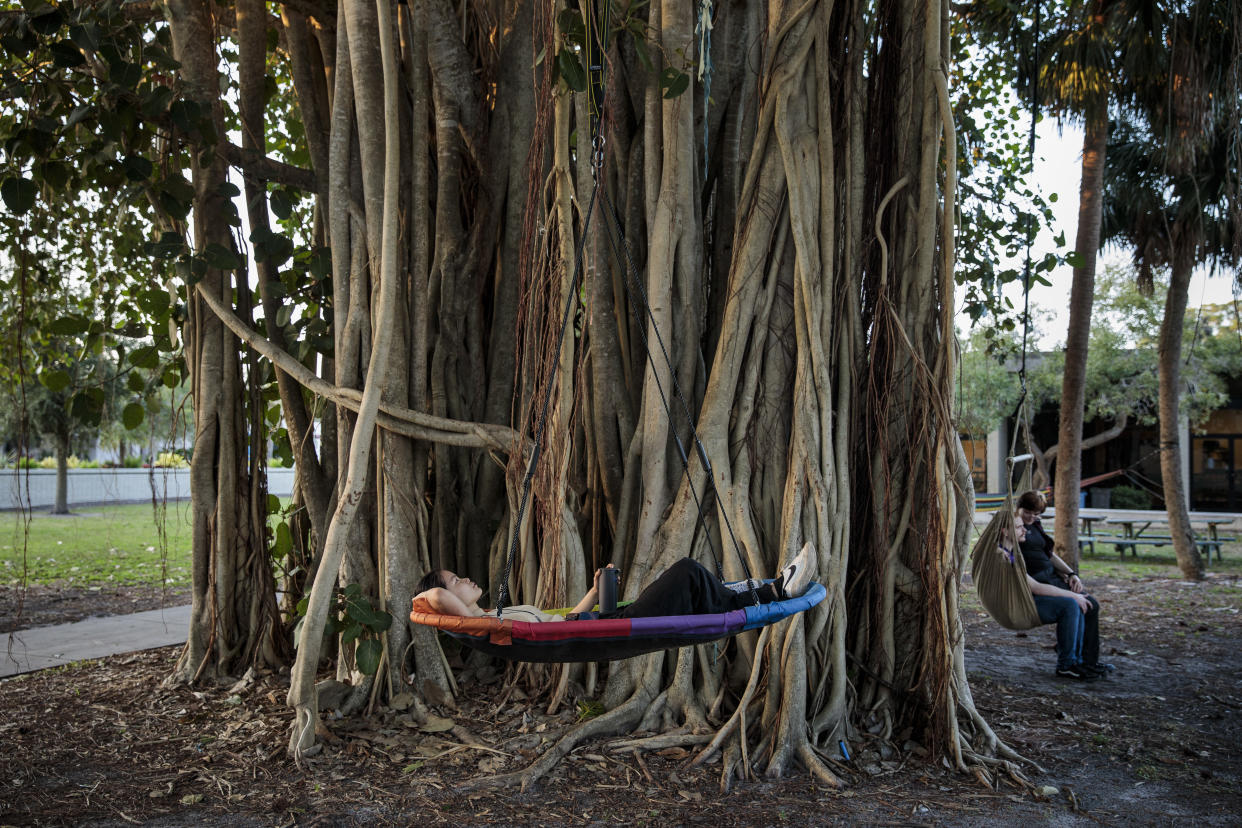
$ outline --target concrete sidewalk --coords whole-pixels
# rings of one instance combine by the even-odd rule
[[[30,629],[0,635],[0,678],[84,660],[184,643],[186,639],[190,616],[190,605],[185,605],[123,615],[87,619],[76,623]]]

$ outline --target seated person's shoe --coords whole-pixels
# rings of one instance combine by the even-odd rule
[[[783,600],[801,596],[806,590],[812,580],[816,563],[814,545],[808,541],[793,559],[788,563],[774,583],[778,596]]]
[[[1083,665],[1080,664],[1067,667],[1058,667],[1055,674],[1058,678],[1064,678],[1081,681],[1090,681],[1095,680],[1096,675],[1083,669]]]

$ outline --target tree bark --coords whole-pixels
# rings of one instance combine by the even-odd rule
[[[265,512],[259,514],[250,500],[253,469],[247,456],[250,448],[247,396],[241,372],[239,343],[203,301],[203,293],[232,305],[232,274],[210,266],[187,299],[188,315],[184,339],[194,397],[194,451],[191,462],[192,564],[192,608],[187,642],[168,682],[190,682],[205,676],[239,675],[249,665],[278,665],[283,648],[276,613],[274,583],[266,555],[253,553],[263,543]],[[196,0],[173,0],[166,7],[174,53],[191,94],[209,107],[217,136],[225,133],[219,94],[219,61],[210,4]],[[212,244],[233,251],[230,220],[236,216],[224,190],[228,172],[222,158],[195,153],[191,162],[194,191],[194,240],[199,251]],[[252,370],[248,381],[259,381]]]
[[[1193,252],[1180,249],[1175,238],[1169,287],[1158,342],[1160,464],[1165,505],[1168,514],[1170,531],[1179,567],[1188,580],[1201,580],[1204,576],[1204,566],[1190,524],[1182,467],[1182,439],[1180,405],[1183,327],[1188,298],[1188,288],[1194,261]]]
[[[1108,128],[1108,115],[1106,106],[1098,105],[1088,111],[1084,138],[1078,227],[1075,249],[1082,263],[1073,270],[1058,436],[1058,458],[1055,471],[1054,495],[1056,510],[1054,533],[1056,553],[1073,566],[1078,562],[1078,517],[1082,459],[1082,435],[1085,400],[1086,373],[1097,254],[1100,242],[1105,156]]]
[[[55,452],[56,466],[55,496],[52,514],[61,515],[69,514],[68,501],[68,457],[70,449],[68,435],[57,435]]]

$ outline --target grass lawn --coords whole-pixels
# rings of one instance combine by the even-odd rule
[[[17,586],[22,583],[24,570],[27,584],[59,583],[85,587],[96,585],[159,585],[180,586],[189,584],[191,535],[188,502],[169,501],[166,513],[166,558],[161,549],[160,533],[150,504],[79,507],[73,515],[55,517],[42,510],[30,514],[29,531],[27,536],[21,512],[0,512],[0,585]]]

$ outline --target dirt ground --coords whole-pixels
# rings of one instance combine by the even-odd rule
[[[11,587],[0,586],[0,634],[37,627],[75,622],[89,618],[125,614],[190,603],[190,591],[185,588],[164,588],[157,586],[109,586],[84,589],[59,586],[30,585],[24,592]]]
[[[1002,780],[995,789],[919,757],[892,755],[861,737],[852,742],[852,759],[835,763],[848,786],[833,791],[804,774],[742,782],[720,793],[718,764],[689,770],[684,748],[636,753],[603,738],[580,747],[550,776],[528,791],[464,791],[465,781],[522,767],[575,721],[573,708],[550,717],[519,695],[496,707],[496,685],[475,686],[421,729],[403,712],[383,709],[368,719],[328,720],[325,750],[299,768],[283,755],[291,716],[284,705],[287,677],[271,674],[213,688],[161,688],[178,652],[176,647],[84,663],[0,681],[0,824],[305,826],[372,824],[417,825],[661,825],[764,826],[853,824],[890,825],[992,825],[1031,821],[1055,825],[1236,825],[1242,822],[1242,671],[1236,645],[1242,632],[1242,583],[1217,575],[1200,584],[1156,579],[1089,584],[1103,606],[1103,651],[1117,669],[1109,679],[1085,684],[1054,679],[1051,627],[1020,635],[997,628],[966,598],[968,668],[976,702],[1001,736],[1027,759],[1028,787]]]

